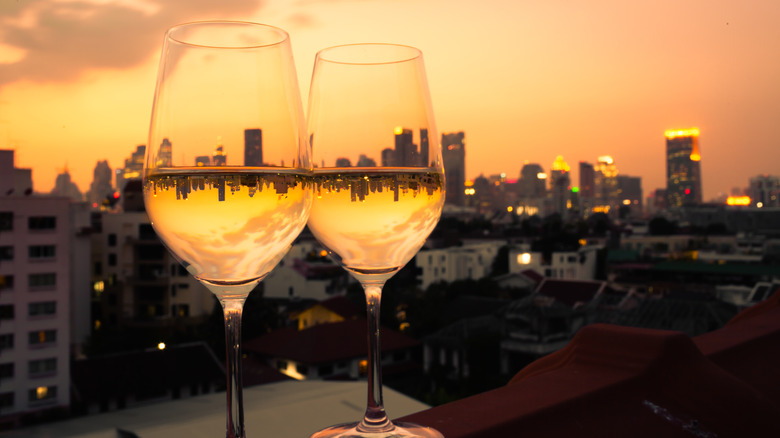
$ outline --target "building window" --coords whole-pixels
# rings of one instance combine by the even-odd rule
[[[40,377],[44,375],[50,375],[56,373],[57,367],[57,358],[45,358],[47,359],[32,360],[28,362],[28,372],[30,377]]]
[[[34,274],[30,274],[28,277],[28,285],[30,289],[40,290],[43,289],[50,289],[56,287],[56,273],[38,273]]]
[[[189,315],[189,305],[187,304],[177,304],[171,306],[171,315],[174,317],[188,317]]]
[[[57,395],[57,386],[41,386],[39,387],[30,389],[28,393],[28,398],[29,402],[39,402],[48,400],[52,400],[56,399]]]
[[[34,245],[28,247],[28,254],[30,259],[51,259],[55,258],[56,248],[54,245]]]
[[[108,246],[112,247],[116,246],[117,242],[117,235],[114,233],[110,233],[109,235],[108,233],[107,240]]]
[[[0,290],[13,289],[14,285],[14,276],[12,275],[0,275]]]
[[[56,315],[56,301],[49,301],[47,302],[34,302],[28,304],[28,316],[35,316]]]
[[[13,212],[4,211],[0,213],[0,231],[8,231],[13,230]]]
[[[9,320],[14,319],[14,306],[10,304],[6,305],[0,305],[0,320]]]
[[[117,265],[117,255],[112,253],[108,254],[108,266],[112,266],[112,267]]]
[[[4,393],[0,393],[0,411],[4,408],[12,408],[14,405],[14,392],[6,392]]]
[[[0,260],[13,260],[14,256],[14,247],[12,246],[0,246]]]
[[[56,330],[43,330],[39,331],[29,332],[29,344],[34,346],[37,345],[51,344],[56,342]]]
[[[28,218],[28,230],[52,230],[56,229],[56,216],[33,216]]]
[[[14,334],[10,333],[6,334],[4,334],[0,335],[0,351],[8,349],[12,349],[14,346]]]
[[[328,376],[333,374],[334,370],[334,368],[332,364],[327,364],[329,365],[320,365],[318,368],[318,375],[322,377],[323,376]]]
[[[11,378],[15,377],[14,376],[14,364],[15,363],[12,362],[8,363],[4,363],[0,364],[0,379]]]

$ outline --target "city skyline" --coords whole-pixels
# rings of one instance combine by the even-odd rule
[[[558,154],[572,165],[572,182],[579,181],[577,162],[612,155],[621,174],[641,176],[645,193],[666,186],[665,130],[699,127],[703,201],[745,186],[753,176],[777,173],[776,164],[780,158],[780,132],[772,128],[780,108],[780,90],[775,79],[780,73],[780,29],[772,22],[780,13],[778,2],[759,0],[737,7],[728,2],[657,2],[648,7],[609,0],[595,5],[560,2],[524,3],[494,0],[491,4],[458,2],[325,1],[288,3],[272,0],[259,5],[230,0],[219,5],[142,2],[68,2],[44,0],[12,4],[3,10],[0,52],[0,149],[15,149],[18,167],[32,167],[37,192],[50,192],[58,174],[66,167],[82,193],[89,188],[95,163],[106,159],[112,169],[121,167],[129,149],[146,142],[159,51],[165,29],[180,22],[207,19],[253,20],[278,26],[290,32],[304,108],[315,52],[323,47],[356,42],[392,42],[416,46],[423,50],[439,133],[465,131],[466,179],[502,173],[517,179],[525,162],[539,163],[547,170]]]

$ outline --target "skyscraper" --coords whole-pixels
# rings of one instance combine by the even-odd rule
[[[700,167],[700,154],[698,141],[699,131],[698,127],[680,130],[666,130],[667,174],[667,208],[674,208],[689,204],[697,204],[702,202],[702,189]]]
[[[445,203],[456,206],[465,206],[465,151],[464,132],[460,131],[455,133],[442,133],[442,152],[446,178],[446,194]]]
[[[144,164],[144,160],[146,145],[138,145],[129,158],[125,159],[124,168],[120,169],[117,169],[116,176],[116,188],[121,192],[123,191],[127,181],[133,179],[140,179],[142,174]]]
[[[395,129],[395,153],[397,165],[401,167],[414,166],[418,166],[417,157],[418,153],[417,149],[417,145],[413,143],[413,131],[409,129],[399,127]]]
[[[244,133],[244,138],[245,142],[244,149],[244,162],[245,166],[255,166],[257,167],[262,166],[263,162],[262,137],[262,129],[246,129]]]

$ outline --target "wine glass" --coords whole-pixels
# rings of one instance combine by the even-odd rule
[[[442,437],[437,430],[419,425],[391,422],[385,412],[382,399],[379,310],[383,285],[419,251],[440,217],[444,201],[444,175],[440,143],[435,125],[422,54],[417,48],[390,44],[353,44],[323,49],[316,56],[309,98],[307,127],[313,153],[314,197],[308,227],[333,259],[362,284],[366,297],[368,318],[368,397],[365,415],[360,422],[334,426],[315,433],[312,437]]]
[[[310,148],[306,137],[300,94],[288,34],[281,29],[256,23],[224,21],[184,23],[168,30],[163,44],[146,153],[143,183],[145,204],[151,223],[165,245],[190,273],[216,295],[223,309],[225,321],[227,364],[227,437],[244,438],[241,372],[241,318],[243,305],[249,293],[279,262],[306,224],[312,199]]]

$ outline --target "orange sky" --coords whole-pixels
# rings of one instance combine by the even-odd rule
[[[36,191],[51,191],[56,176],[66,165],[82,192],[88,190],[96,162],[107,158],[112,168],[121,166],[138,144],[145,144],[162,36],[167,27],[181,22],[206,19],[252,20],[282,27],[290,33],[305,103],[315,52],[330,45],[360,42],[392,42],[416,46],[424,52],[439,131],[466,131],[468,178],[504,172],[516,179],[524,162],[536,162],[548,169],[558,154],[571,164],[575,185],[578,181],[577,162],[611,154],[621,174],[641,176],[645,193],[665,185],[664,130],[697,126],[701,131],[702,176],[705,200],[744,185],[757,174],[780,174],[780,56],[780,3],[776,0],[727,1],[723,0],[633,2],[621,0],[471,0],[270,0],[254,2],[239,0],[21,0],[0,2],[0,149],[16,149],[16,166],[32,168]]]

